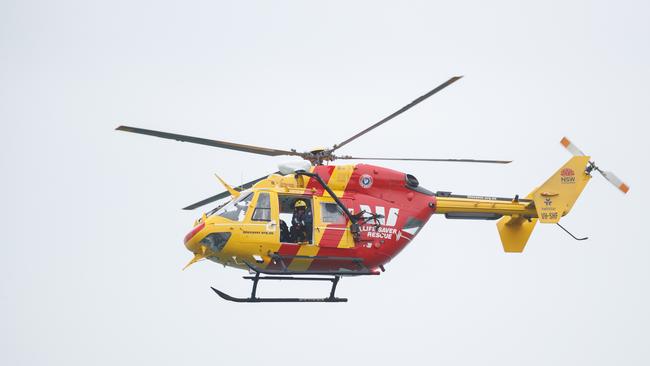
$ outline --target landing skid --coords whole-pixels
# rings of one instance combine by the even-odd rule
[[[246,298],[235,297],[228,294],[213,287],[210,288],[224,300],[241,303],[284,302],[347,302],[348,298],[339,298],[334,295],[339,281],[344,276],[353,276],[378,275],[379,272],[368,270],[365,266],[361,265],[361,260],[353,259],[359,262],[360,266],[360,270],[330,271],[292,271],[287,269],[282,262],[282,258],[278,256],[276,259],[280,260],[284,269],[280,270],[270,270],[262,269],[247,262],[244,262],[255,275],[253,276],[243,276],[243,278],[252,281],[252,288],[250,297]],[[284,280],[295,281],[330,281],[332,284],[330,291],[329,296],[324,298],[262,298],[257,296],[257,288],[260,280],[275,281],[280,281]],[[333,259],[341,260],[340,258],[330,257],[326,259]],[[316,275],[324,277],[312,277]],[[310,277],[301,277],[306,275]]]
[[[251,296],[248,298],[240,298],[231,296],[213,287],[210,288],[222,298],[229,301],[243,303],[281,302],[347,302],[348,298],[341,298],[335,297],[335,293],[337,285],[340,279],[340,276],[328,277],[298,277],[276,276],[261,276],[258,271],[254,276],[244,276],[243,279],[248,279],[253,281]],[[332,286],[330,292],[330,296],[325,298],[261,298],[256,296],[257,287],[259,280],[284,280],[307,281],[332,281]]]

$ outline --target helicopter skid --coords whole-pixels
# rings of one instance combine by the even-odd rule
[[[258,271],[255,276],[244,276],[243,279],[248,279],[253,281],[253,285],[251,295],[249,298],[240,298],[231,296],[213,287],[210,288],[222,298],[229,301],[243,303],[280,302],[347,302],[348,298],[341,298],[335,297],[335,292],[340,276],[328,277],[304,277],[282,276],[261,276]],[[332,286],[330,292],[330,296],[325,298],[261,298],[256,296],[257,287],[259,280],[283,280],[306,281],[332,281]]]
[[[356,276],[379,275],[379,271],[372,271],[362,264],[363,260],[359,258],[340,257],[306,256],[281,256],[275,253],[272,260],[281,265],[282,269],[276,270],[262,269],[246,261],[243,261],[249,269],[255,275],[243,276],[243,279],[251,280],[253,283],[250,297],[246,298],[240,298],[231,296],[220,290],[211,287],[214,292],[222,298],[227,301],[252,303],[273,302],[347,302],[348,298],[339,298],[334,295],[339,281],[344,276]],[[275,281],[280,281],[284,280],[295,281],[330,281],[332,284],[330,291],[329,296],[324,298],[261,298],[256,295],[258,284],[260,280]],[[290,270],[286,264],[285,259],[297,259],[295,258],[306,259],[349,261],[355,263],[359,270],[299,271]]]
[[[278,303],[303,302],[346,302],[349,300],[346,298],[340,298],[336,297],[332,298],[257,298],[240,298],[231,296],[213,287],[211,287],[212,290],[225,300],[234,302],[243,303],[253,303],[274,302]]]

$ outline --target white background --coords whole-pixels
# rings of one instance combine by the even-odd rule
[[[647,224],[650,93],[650,10],[647,1],[555,1],[435,2],[265,1],[253,2],[15,1],[0,2],[0,101],[1,145],[0,363],[5,365],[226,364],[332,365],[360,364],[643,365],[650,363],[650,278]],[[225,302],[209,290],[210,284],[242,297],[250,285],[239,278],[244,273],[203,261],[181,273],[190,256],[181,241],[199,212],[183,212],[180,208],[222,190],[212,175],[216,172],[234,185],[276,170],[279,159],[117,132],[113,128],[122,124],[277,148],[304,150],[339,142],[389,114],[455,74],[466,77],[395,120],[343,148],[341,153],[356,155],[515,159],[506,166],[394,162],[381,165],[415,174],[425,188],[456,193],[507,196],[528,194],[571,156],[558,143],[565,134],[606,169],[614,171],[632,187],[625,196],[597,175],[563,224],[589,241],[576,242],[552,225],[538,224],[523,255],[503,253],[494,222],[449,221],[435,216],[417,238],[378,278],[343,279],[338,294],[351,298],[347,304],[237,304]],[[262,295],[323,295],[327,287],[280,284],[261,287]]]

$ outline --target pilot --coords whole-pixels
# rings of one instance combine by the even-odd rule
[[[311,243],[313,224],[313,219],[311,211],[304,200],[300,199],[294,203],[294,209],[290,231],[290,237],[292,242],[297,243],[307,242]]]

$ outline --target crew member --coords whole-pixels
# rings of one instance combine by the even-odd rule
[[[297,243],[301,243],[306,242],[311,243],[312,238],[313,220],[311,209],[308,209],[307,204],[303,199],[299,199],[294,204],[294,210],[292,220],[292,225],[290,229],[290,237],[292,242]]]

